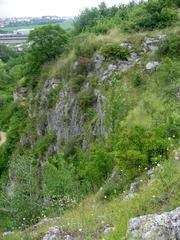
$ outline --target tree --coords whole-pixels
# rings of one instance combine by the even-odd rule
[[[16,54],[15,50],[5,45],[1,44],[0,45],[0,59],[5,62],[7,62],[10,58],[15,56]]]
[[[65,44],[67,43],[67,35],[65,31],[59,26],[61,25],[48,25],[38,28],[37,28],[30,33],[29,37],[29,41],[31,45],[31,46],[27,54],[27,60],[28,64],[27,73],[33,74],[34,73],[36,74],[40,72],[39,71],[42,65],[47,62],[57,58],[58,56],[62,54],[65,48]]]

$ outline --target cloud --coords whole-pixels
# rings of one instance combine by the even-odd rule
[[[0,0],[0,16],[34,16],[51,15],[68,16],[77,15],[80,11],[86,7],[89,7],[96,6],[103,1],[101,0],[64,0],[66,1],[60,0],[9,0]],[[129,0],[105,0],[105,1],[109,6],[112,5],[129,2]]]

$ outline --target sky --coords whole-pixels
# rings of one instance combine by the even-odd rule
[[[30,16],[35,17],[47,15],[68,16],[75,16],[79,14],[81,10],[83,10],[85,7],[89,7],[96,6],[103,1],[101,0],[0,0],[0,18],[3,17],[21,17]],[[128,0],[105,0],[105,1],[108,6],[117,5],[121,3],[127,3],[130,1]]]

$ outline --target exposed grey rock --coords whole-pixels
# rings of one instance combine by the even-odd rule
[[[100,75],[99,79],[100,77],[100,83],[104,82],[105,80],[110,79],[110,78],[113,74],[113,73],[117,71],[124,72],[128,71],[129,69],[133,67],[138,63],[140,59],[137,53],[133,52],[132,52],[129,57],[126,61],[119,61],[115,64],[110,64],[107,69],[108,70],[102,71],[101,71]]]
[[[108,224],[104,226],[104,234],[107,235],[114,231],[114,227],[112,227]]]
[[[71,236],[66,232],[65,233],[64,229],[61,227],[56,226],[54,227],[49,228],[48,232],[46,234],[42,239],[43,240],[72,240],[76,239]]]
[[[174,151],[174,160],[178,162],[180,162],[180,148]]]
[[[154,177],[155,175],[155,168],[152,168],[147,171],[147,175],[148,175],[150,179]]]
[[[107,136],[107,134],[105,130],[105,123],[104,125],[105,117],[105,112],[103,108],[103,104],[106,98],[101,94],[99,90],[96,90],[95,93],[96,97],[97,95],[97,100],[96,109],[97,115],[99,120],[97,125],[96,130],[100,136],[105,137]]]
[[[135,181],[131,183],[130,190],[129,192],[131,193],[135,193],[138,189],[140,184],[138,179],[135,180]]]
[[[143,45],[145,53],[146,51],[150,51],[154,52],[158,49],[159,45],[165,41],[166,41],[167,37],[167,35],[159,35],[159,36],[153,38],[147,37],[144,39],[144,41]]]
[[[27,99],[28,95],[28,89],[26,87],[22,87],[20,88],[15,91],[14,90],[13,97],[15,102],[19,101],[23,101]]]
[[[6,142],[7,138],[6,133],[1,131],[0,132],[0,146]]]
[[[48,111],[47,116],[48,126],[47,124],[48,131],[54,130],[56,132],[57,140],[57,144],[55,147],[55,151],[58,151],[61,143],[62,141],[66,143],[67,143],[70,138],[72,139],[73,137],[82,136],[84,131],[83,130],[83,123],[84,121],[83,116],[80,111],[80,109],[74,96],[70,94],[69,93],[68,91],[64,90],[65,91],[61,92],[59,98],[55,107],[52,111]]]
[[[105,60],[104,56],[100,55],[101,54],[96,54],[94,57],[95,69],[97,70],[101,68],[102,66],[103,61]]]
[[[170,212],[159,214],[161,215],[155,214],[147,215],[134,218],[129,221],[127,235],[127,239],[130,240],[180,240],[180,208],[178,208]]]
[[[60,81],[61,80],[57,79],[53,78],[54,79],[50,79],[46,81],[44,85],[44,89],[47,91],[50,91],[51,89],[55,89],[58,85]]]
[[[146,70],[151,72],[155,71],[160,64],[158,61],[153,61],[146,64]]]
[[[2,235],[3,237],[11,237],[9,236],[14,234],[14,231],[8,231],[10,232],[4,232]],[[11,238],[9,238],[9,239],[10,239]]]

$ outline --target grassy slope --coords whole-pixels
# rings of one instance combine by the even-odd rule
[[[114,240],[119,239],[124,239],[127,227],[127,223],[130,218],[144,214],[167,211],[180,206],[180,194],[179,190],[180,186],[180,164],[172,161],[172,156],[170,156],[170,160],[164,162],[161,169],[157,169],[156,173],[156,177],[153,181],[149,181],[146,175],[142,175],[142,183],[136,198],[129,200],[123,201],[124,194],[116,197],[110,201],[100,200],[98,194],[93,195],[88,197],[71,211],[67,211],[62,217],[62,221],[51,224],[44,225],[34,231],[33,228],[28,229],[24,232],[17,232],[10,236],[3,239],[31,239],[36,240],[46,232],[50,226],[64,226],[65,229],[73,235],[80,237],[77,239],[94,239],[94,238]],[[146,85],[146,93],[143,88],[141,89],[132,89],[130,80],[135,70],[141,70],[145,68],[143,63],[138,69],[134,68],[125,75],[126,83],[129,88],[129,94],[135,103],[139,98],[142,99],[150,98],[155,100],[157,107],[162,104],[161,99],[157,97],[160,91],[149,76],[145,75]],[[147,32],[131,35],[123,35],[115,30],[106,36],[98,36],[97,38],[105,41],[115,41],[131,40],[133,43],[138,45],[145,36],[151,36],[178,31],[178,25],[173,28],[166,29],[162,31]],[[129,122],[134,121],[142,122],[140,124],[150,124],[151,120],[140,117],[138,107],[134,108],[134,114],[129,115]],[[108,236],[103,236],[103,228],[106,224],[115,227],[114,232]],[[144,62],[155,59],[151,54],[144,57]],[[116,86],[117,92],[123,82],[119,82]]]
[[[58,221],[52,224],[46,224],[34,230],[31,228],[27,230],[23,233],[17,232],[13,235],[3,238],[7,240],[24,239],[20,237],[26,236],[30,239],[36,240],[46,232],[50,226],[62,226],[73,235],[78,237],[78,239],[94,239],[94,237],[98,237],[98,239],[107,239],[112,240],[125,239],[125,236],[129,219],[133,217],[156,212],[157,213],[165,212],[180,206],[180,194],[179,190],[180,186],[180,164],[171,160],[164,162],[163,167],[156,170],[156,177],[150,181],[146,175],[142,176],[142,183],[137,195],[134,199],[127,200],[123,200],[125,194],[119,196],[111,200],[110,202],[106,201],[98,201],[98,194],[88,197],[76,208],[63,216],[61,221]],[[114,231],[108,236],[103,236],[103,227],[107,224],[114,227]]]

